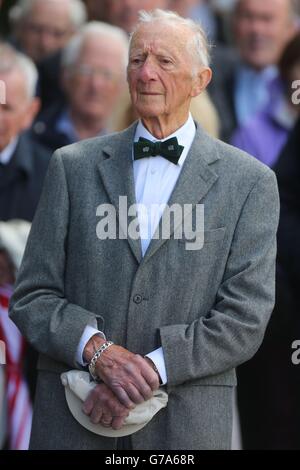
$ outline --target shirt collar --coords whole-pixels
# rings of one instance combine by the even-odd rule
[[[66,110],[61,113],[56,125],[56,130],[64,135],[73,143],[77,142],[80,140],[77,134],[75,127],[71,118],[71,114],[69,110]],[[106,128],[105,128],[101,130],[101,132],[97,135],[100,136],[107,134],[108,132]]]
[[[16,137],[11,140],[11,141],[0,154],[0,164],[1,162],[4,166],[5,165],[9,164],[18,144],[19,137]]]
[[[189,112],[189,116],[185,124],[178,129],[173,133],[162,140],[163,141],[167,140],[171,138],[176,137],[178,141],[178,144],[183,146],[184,150],[178,162],[178,166],[182,166],[190,149],[196,133],[196,127],[191,114]],[[143,124],[141,120],[139,120],[135,133],[134,142],[138,141],[140,137],[145,138],[154,142],[159,140],[150,133]]]
[[[266,67],[261,70],[256,70],[252,67],[244,63],[241,63],[238,68],[238,72],[239,76],[243,79],[247,79],[251,80],[256,79],[262,80],[266,82],[270,82],[275,79],[278,75],[278,69],[276,66],[272,65]]]
[[[70,116],[70,112],[67,110],[62,112],[57,122],[56,127],[57,131],[66,136],[72,143],[77,141],[79,140],[74,126]]]

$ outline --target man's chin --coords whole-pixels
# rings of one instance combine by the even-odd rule
[[[154,109],[150,107],[149,108],[145,107],[141,107],[141,108],[136,110],[138,114],[142,119],[145,118],[157,118],[162,115],[162,111],[157,109]]]
[[[266,66],[271,65],[272,61],[270,59],[270,54],[265,53],[264,51],[258,50],[256,54],[249,54],[246,59],[246,61],[249,65],[255,69],[260,70],[265,68]]]
[[[102,110],[101,111],[97,110],[94,110],[90,108],[88,110],[86,109],[82,110],[82,111],[80,114],[84,120],[85,118],[87,122],[95,121],[98,122],[104,120],[105,120],[106,113]]]

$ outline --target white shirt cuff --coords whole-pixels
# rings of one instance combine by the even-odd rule
[[[83,359],[83,355],[84,349],[90,338],[96,334],[100,334],[104,339],[106,339],[105,334],[100,331],[94,327],[87,325],[81,337],[76,353],[76,361],[79,365],[84,366],[88,365],[87,364]],[[96,326],[96,321],[95,324]]]
[[[165,362],[164,358],[163,349],[162,347],[161,347],[146,355],[148,357],[152,360],[158,370],[162,383],[164,386],[167,382],[167,376]]]

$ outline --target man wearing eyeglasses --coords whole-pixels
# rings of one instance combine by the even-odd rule
[[[78,141],[83,139],[102,135],[109,130],[109,120],[119,97],[124,90],[125,84],[128,43],[127,35],[120,28],[98,22],[93,22],[84,26],[81,30],[69,43],[63,53],[61,75],[64,91],[67,98],[67,104],[55,104],[41,115],[35,125],[34,130],[37,140],[52,150]]]
[[[10,19],[12,23],[15,38],[18,45],[26,55],[27,55],[36,63],[63,48],[71,37],[86,20],[86,14],[84,6],[80,0],[19,0],[15,7],[10,11]]]
[[[41,100],[41,111],[50,106],[55,102],[64,101],[64,97],[59,80],[59,72],[61,55],[61,51],[71,38],[86,21],[87,15],[85,6],[81,0],[18,0],[15,6],[10,10],[9,17],[11,23],[12,35],[12,40],[15,46],[33,60],[37,66],[39,75],[38,90],[38,94]]]

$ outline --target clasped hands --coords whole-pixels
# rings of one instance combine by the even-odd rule
[[[135,406],[152,397],[154,391],[159,388],[159,377],[151,365],[152,361],[139,355],[135,354],[120,346],[113,344],[102,353],[96,364],[95,370],[98,376],[103,382],[95,387],[86,400],[83,405],[83,412],[90,416],[91,421],[95,424],[100,423],[105,426],[115,429],[120,429],[129,413]],[[85,360],[89,361],[93,355],[95,346],[91,347],[92,343],[96,340],[94,336],[86,346],[84,353]],[[101,338],[97,337],[97,348],[106,341]]]

